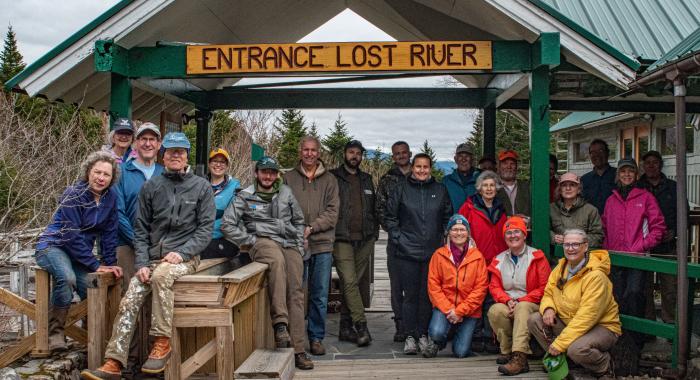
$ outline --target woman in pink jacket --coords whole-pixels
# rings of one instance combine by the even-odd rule
[[[645,255],[660,242],[666,228],[663,215],[654,196],[646,190],[637,187],[638,167],[634,159],[626,158],[618,161],[617,176],[617,187],[613,191],[612,195],[607,199],[602,217],[602,222],[605,236],[603,244],[603,248],[610,251],[621,251],[639,255]],[[644,290],[647,283],[645,271],[626,268],[613,267],[612,271],[613,293],[620,307],[620,313],[634,316],[643,317],[645,309],[645,299]],[[635,337],[636,341],[642,337]]]

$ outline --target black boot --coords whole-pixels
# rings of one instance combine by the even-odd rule
[[[358,347],[363,347],[369,345],[372,339],[370,334],[367,328],[367,321],[355,322],[355,328],[357,332],[357,343]]]
[[[339,332],[338,337],[339,341],[345,341],[353,343],[357,343],[358,335],[353,326],[352,321],[349,316],[341,315],[339,327]]]
[[[393,341],[396,342],[405,342],[407,335],[405,334],[402,320],[397,318],[394,318],[395,326],[396,331],[393,337]]]

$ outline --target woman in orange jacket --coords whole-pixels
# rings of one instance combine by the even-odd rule
[[[448,236],[448,241],[446,245],[436,250],[432,257],[429,265],[428,282],[428,289],[429,297],[433,306],[433,311],[429,326],[429,342],[426,348],[422,353],[424,357],[434,357],[440,349],[446,345],[448,332],[453,326],[456,330],[453,340],[453,354],[457,357],[465,357],[471,354],[470,348],[473,333],[477,319],[481,317],[483,301],[488,288],[488,279],[485,259],[470,239],[470,232],[469,223],[463,215],[455,214],[450,219],[447,226]]]

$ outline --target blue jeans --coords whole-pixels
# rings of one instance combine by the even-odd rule
[[[452,347],[453,353],[456,357],[461,358],[471,356],[470,348],[475,325],[476,327],[477,318],[464,317],[462,322],[455,325],[453,325],[447,320],[446,315],[436,308],[434,308],[432,314],[429,326],[429,337],[441,348],[446,347],[448,333],[451,327],[456,328],[456,332],[453,338],[453,343]]]
[[[76,290],[81,300],[87,298],[87,275],[92,272],[88,268],[81,264],[71,260],[69,255],[63,250],[57,247],[50,247],[35,252],[36,263],[42,268],[51,274],[53,279],[52,298],[52,305],[61,308],[69,307],[73,298],[73,291]]]
[[[305,261],[305,276],[308,280],[308,321],[307,332],[310,343],[315,340],[322,341],[325,335],[325,326],[327,311],[327,307],[331,273],[332,255],[330,252],[313,254],[309,260]]]

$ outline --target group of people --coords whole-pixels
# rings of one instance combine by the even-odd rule
[[[150,335],[155,339],[147,360],[139,369],[147,373],[162,373],[170,356],[174,295],[171,286],[180,277],[194,272],[201,258],[230,257],[243,265],[251,260],[267,264],[270,312],[276,348],[293,347],[296,368],[313,369],[311,355],[325,355],[326,316],[332,263],[336,266],[343,297],[338,338],[364,347],[372,342],[360,287],[367,273],[380,226],[388,232],[387,258],[397,342],[404,342],[404,353],[432,357],[452,339],[453,354],[461,358],[483,350],[498,352],[498,371],[510,376],[527,371],[531,335],[551,355],[565,354],[600,377],[612,373],[609,351],[621,333],[618,308],[625,314],[644,316],[648,287],[642,271],[612,268],[607,250],[673,255],[675,215],[675,185],[661,173],[663,161],[657,151],[645,154],[643,177],[634,159],[621,159],[616,170],[608,165],[608,146],[603,140],[592,141],[589,152],[595,169],[581,178],[571,172],[556,177],[556,159],[552,160],[551,197],[552,243],[564,246],[564,256],[553,270],[543,252],[527,244],[530,203],[529,182],[518,179],[518,154],[512,150],[499,153],[498,161],[484,157],[475,168],[473,151],[464,143],[455,149],[456,170],[440,182],[431,175],[432,158],[423,153],[412,156],[408,144],[400,140],[392,146],[393,167],[382,177],[376,190],[370,175],[359,169],[366,149],[355,139],[344,146],[343,163],[331,170],[320,160],[321,142],[311,135],[301,138],[298,165],[283,173],[275,158],[265,156],[255,163],[255,181],[246,188],[227,174],[232,158],[223,148],[214,149],[209,156],[209,177],[196,177],[187,163],[191,144],[182,132],[162,134],[156,125],[146,122],[135,129],[130,120],[118,120],[107,149],[90,154],[82,164],[80,180],[65,190],[52,221],[38,239],[35,261],[54,276],[49,328],[51,350],[65,349],[64,326],[74,290],[85,299],[88,272],[111,272],[127,284],[101,368],[81,373],[87,379],[118,379],[138,371],[136,351],[147,343],[134,338],[141,307],[150,308]],[[674,319],[673,278],[660,277],[664,308],[662,319]]]

